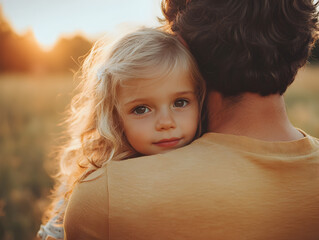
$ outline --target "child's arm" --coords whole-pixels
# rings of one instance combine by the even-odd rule
[[[51,219],[44,225],[41,225],[37,235],[42,240],[55,240],[53,239],[60,240],[64,240],[63,218],[61,217],[62,213],[61,211],[60,213],[56,215]],[[65,204],[64,199],[63,199],[58,202],[57,207],[59,207]],[[64,208],[62,208],[63,213],[64,212]]]

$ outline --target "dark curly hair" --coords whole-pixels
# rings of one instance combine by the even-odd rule
[[[236,96],[246,92],[258,93],[263,96],[274,94],[283,94],[294,79],[298,69],[306,63],[311,47],[318,35],[318,13],[316,9],[318,4],[311,0],[242,0],[238,1],[232,0],[162,0],[162,11],[171,30],[179,35],[185,40],[196,59],[202,74],[206,81],[209,90],[217,90],[225,96]]]

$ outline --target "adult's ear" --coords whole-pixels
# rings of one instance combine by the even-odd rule
[[[176,35],[179,41],[189,50],[189,47],[187,43],[186,42],[178,32]]]
[[[186,9],[187,4],[192,0],[162,0],[161,5],[162,12],[167,22],[170,24],[175,20],[179,13]]]

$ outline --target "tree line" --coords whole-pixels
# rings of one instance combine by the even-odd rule
[[[76,71],[80,67],[79,58],[87,53],[91,48],[93,43],[82,36],[78,35],[71,38],[60,38],[53,48],[53,49],[47,52],[42,50],[38,45],[31,30],[22,35],[18,35],[12,28],[4,16],[0,6],[0,72],[22,72],[26,73],[59,72]],[[311,57],[309,58],[309,62],[313,64],[319,64],[319,42],[318,40],[313,49]]]
[[[31,30],[22,35],[17,34],[5,18],[1,10],[1,5],[0,8],[0,72],[15,72],[32,73],[77,71],[79,63],[79,58],[87,53],[91,48],[93,43],[81,35],[77,35],[70,38],[60,38],[55,45],[50,51],[45,51],[40,48],[35,39]]]

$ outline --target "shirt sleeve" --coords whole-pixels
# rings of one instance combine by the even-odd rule
[[[85,240],[89,239],[96,240],[108,240],[109,236],[108,225],[109,225],[108,208],[108,185],[106,168],[102,168],[90,174],[84,181],[77,184],[72,193],[69,200],[65,215],[64,222],[65,239],[70,240]]]

